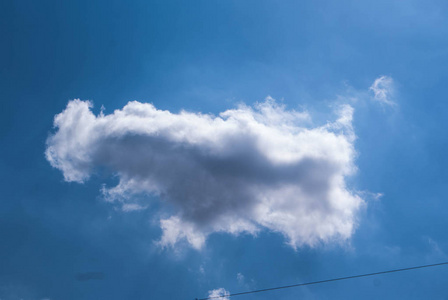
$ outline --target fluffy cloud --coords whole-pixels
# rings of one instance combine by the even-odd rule
[[[230,293],[226,290],[223,288],[220,288],[216,289],[209,291],[208,299],[212,299],[217,298],[224,300],[228,300],[230,299],[228,295],[230,295]]]
[[[54,122],[56,132],[47,139],[46,157],[53,167],[61,170],[66,181],[84,182],[98,170],[107,171],[120,179],[115,187],[103,187],[106,200],[120,202],[124,211],[130,211],[146,207],[132,202],[136,195],[157,195],[164,207],[170,207],[171,215],[159,221],[163,232],[159,243],[163,246],[174,246],[180,241],[186,241],[197,249],[201,248],[209,234],[216,232],[256,234],[262,228],[282,233],[293,248],[336,240],[347,240],[356,228],[356,214],[362,202],[361,198],[347,187],[345,181],[356,169],[354,162],[355,155],[352,122],[353,109],[349,105],[340,107],[337,120],[320,126],[314,126],[308,113],[289,110],[270,98],[252,107],[243,105],[221,113],[217,116],[183,111],[176,113],[156,109],[153,105],[134,101],[108,115],[92,113],[90,101],[71,100],[64,111],[56,116]]]
[[[374,94],[374,100],[379,102],[383,104],[392,106],[396,103],[392,101],[393,91],[393,79],[390,77],[386,76],[382,76],[378,78],[377,78],[371,86],[370,89]]]

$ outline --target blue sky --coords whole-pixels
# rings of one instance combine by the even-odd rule
[[[1,56],[0,121],[2,194],[0,204],[0,299],[191,299],[204,297],[217,288],[235,292],[444,261],[448,258],[446,182],[448,178],[446,119],[447,113],[448,5],[443,1],[209,1],[6,1],[0,3]],[[236,297],[242,299],[447,299],[447,267]],[[257,210],[261,207],[280,213],[289,212],[278,202],[289,204],[293,222],[282,222]],[[66,106],[72,99],[91,100],[93,107],[73,116]],[[344,196],[320,196],[314,189],[302,204],[297,192],[320,184],[329,195],[339,190]],[[161,117],[149,125],[136,119],[139,108],[144,115],[170,111],[168,120]],[[218,114],[239,108],[244,114],[257,120],[244,127],[241,118],[229,112],[225,118]],[[307,168],[293,162],[298,151],[306,158],[321,153]],[[54,116],[66,111],[66,131],[54,126]],[[116,113],[135,100],[129,123]],[[332,218],[309,223],[303,221],[309,211]],[[161,220],[179,220],[168,228],[189,231],[176,235],[162,226]],[[353,109],[352,119],[342,125],[341,106]],[[348,202],[347,206],[326,212],[316,206]],[[232,126],[203,125],[205,115]],[[147,128],[160,128],[160,139],[147,139]],[[209,203],[216,210],[198,209],[213,195],[222,195]],[[149,165],[147,153],[155,153],[164,160]],[[337,185],[325,185],[320,178],[343,178]],[[55,149],[53,167],[47,153],[50,146]],[[283,184],[292,187],[292,193],[275,188]],[[304,139],[288,138],[299,132],[306,132]],[[257,104],[265,103],[266,113],[257,111]],[[203,243],[187,241],[202,235]],[[374,88],[387,94],[375,97]],[[191,131],[180,139],[177,132]],[[251,141],[254,136],[263,146]]]

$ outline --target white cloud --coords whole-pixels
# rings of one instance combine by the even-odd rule
[[[231,294],[228,291],[223,288],[217,288],[219,289],[215,289],[208,292],[209,293],[208,298],[214,298],[224,300],[228,300],[231,298],[227,297]]]
[[[379,102],[379,103],[392,106],[396,105],[396,103],[392,100],[393,96],[394,89],[393,88],[393,80],[391,77],[385,76],[380,76],[380,77],[376,79],[369,89],[374,92],[374,100]]]
[[[177,114],[156,109],[152,104],[133,101],[112,114],[95,116],[91,111],[91,102],[75,100],[69,102],[66,109],[54,118],[56,133],[47,139],[46,157],[52,166],[61,170],[66,181],[84,182],[98,170],[107,171],[120,179],[117,186],[102,189],[106,200],[121,203],[123,210],[131,211],[145,207],[141,203],[133,204],[134,196],[144,194],[156,195],[175,212],[160,221],[163,233],[159,243],[163,246],[174,246],[182,239],[198,249],[203,246],[208,235],[217,232],[256,234],[260,230],[266,228],[283,234],[291,246],[295,248],[304,244],[312,246],[320,242],[343,241],[350,238],[356,226],[356,214],[362,202],[361,197],[346,187],[345,179],[356,171],[354,160],[356,153],[353,145],[355,137],[352,126],[353,109],[347,105],[340,107],[337,121],[313,127],[309,113],[288,110],[269,97],[265,102],[256,104],[253,108],[244,105],[224,112],[217,116],[183,111]]]

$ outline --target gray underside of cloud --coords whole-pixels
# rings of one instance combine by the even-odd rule
[[[93,115],[90,101],[70,100],[66,109],[55,117],[55,133],[47,139],[46,157],[52,166],[61,170],[66,181],[84,182],[100,168],[119,178],[119,185],[103,189],[105,199],[123,204],[123,212],[145,207],[132,202],[135,195],[153,194],[176,211],[170,216],[159,221],[163,232],[159,243],[163,246],[174,246],[183,239],[196,248],[201,248],[209,234],[219,232],[256,234],[260,229],[269,229],[283,234],[291,246],[311,245],[334,240],[346,240],[351,236],[356,225],[356,214],[362,202],[361,198],[346,187],[345,179],[355,172],[354,132],[351,125],[353,109],[349,106],[341,106],[336,122],[313,127],[309,113],[287,110],[271,98],[252,107],[242,105],[235,109],[225,111],[218,116],[187,112],[173,113],[156,109],[151,103],[130,102],[122,109],[108,115]]]

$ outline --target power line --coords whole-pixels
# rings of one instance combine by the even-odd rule
[[[403,268],[399,269],[395,269],[384,271],[379,272],[362,274],[336,278],[310,282],[296,284],[283,286],[268,288],[250,291],[236,293],[218,296],[214,296],[200,299],[196,298],[196,300],[205,300],[221,298],[228,297],[243,295],[248,294],[257,293],[275,290],[284,289],[302,286],[318,284],[330,282],[339,281],[356,278],[372,276],[390,273],[406,271],[424,268],[434,267],[448,264],[448,262],[425,265]]]

